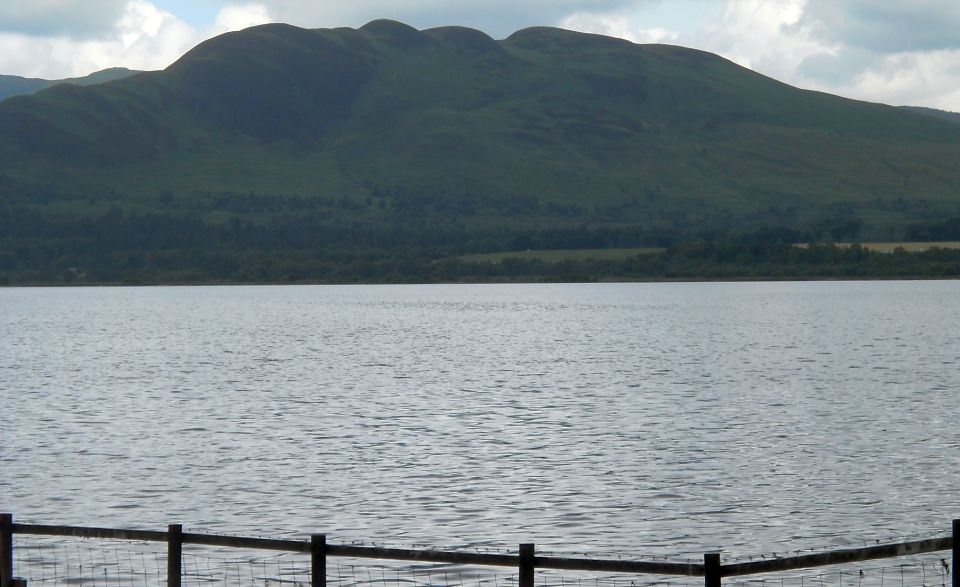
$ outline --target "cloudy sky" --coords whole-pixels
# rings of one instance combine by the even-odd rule
[[[375,18],[394,18],[420,28],[451,24],[475,27],[501,39],[517,29],[533,25],[549,25],[622,37],[639,43],[662,42],[712,51],[762,73],[794,85],[876,102],[919,105],[960,111],[960,0],[0,0],[0,73],[51,79],[82,75],[111,66],[145,69],[162,69],[200,41],[220,33],[266,22],[286,22],[304,27],[359,26]]]

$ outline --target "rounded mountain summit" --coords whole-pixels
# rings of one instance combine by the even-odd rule
[[[909,222],[911,217],[882,203],[922,201],[926,215],[954,210],[960,197],[960,127],[926,115],[794,88],[705,52],[675,46],[634,44],[624,40],[545,27],[527,28],[499,41],[473,29],[453,26],[421,30],[393,21],[377,20],[360,27],[310,30],[284,24],[268,24],[222,35],[199,44],[166,69],[86,87],[66,84],[0,102],[0,176],[19,185],[56,184],[80,193],[107,192],[147,210],[160,192],[321,194],[355,203],[382,198],[386,209],[413,193],[425,197],[454,217],[476,213],[486,201],[535,201],[541,213],[583,222],[578,210],[623,210],[613,216],[647,225],[743,226],[753,222],[801,222],[835,212],[838,206],[869,219],[878,231]]]

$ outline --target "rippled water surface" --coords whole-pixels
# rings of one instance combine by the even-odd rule
[[[444,545],[537,543],[566,549],[672,555],[714,548],[743,553],[942,531],[960,511],[960,282],[834,282],[820,283],[210,287],[0,289],[0,507],[21,521],[154,528],[181,521],[188,529],[273,536],[325,530],[333,538]]]

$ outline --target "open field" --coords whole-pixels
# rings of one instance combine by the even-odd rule
[[[586,260],[620,260],[636,256],[660,253],[666,249],[655,247],[640,248],[592,249],[543,250],[514,251],[460,256],[454,259],[464,262],[477,263],[499,263],[507,259],[537,260],[547,262],[557,262],[565,260],[581,261]],[[940,241],[936,242],[866,242],[857,244],[866,249],[878,252],[892,252],[899,248],[909,252],[923,252],[933,248],[960,249],[960,241]],[[836,247],[847,248],[854,243],[835,243]],[[806,248],[809,244],[801,243],[797,247]]]
[[[861,243],[861,246],[870,250],[881,252],[892,252],[898,248],[901,248],[909,252],[921,252],[929,250],[933,248],[950,249],[960,249],[960,241],[941,241],[937,242],[875,242]]]
[[[960,249],[960,241],[938,241],[936,242],[870,242],[856,243],[865,249],[878,252],[893,252],[899,248],[909,252],[923,252],[934,248],[949,249]],[[835,243],[835,246],[845,248],[852,246],[853,243]],[[799,247],[807,247],[807,244],[798,244]]]
[[[663,252],[665,248],[648,247],[644,248],[592,249],[560,250],[537,250],[504,252],[469,255],[456,257],[456,260],[473,263],[499,263],[507,259],[538,260],[548,262],[557,262],[565,260],[581,261],[586,260],[620,260],[640,255],[653,254]]]

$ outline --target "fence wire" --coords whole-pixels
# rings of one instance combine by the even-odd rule
[[[98,587],[162,587],[166,585],[167,560],[165,544],[91,539],[71,539],[16,536],[14,548],[14,567],[16,576],[26,579],[28,586],[83,585]],[[308,555],[289,553],[240,552],[236,550],[183,545],[181,583],[185,587],[247,586],[254,587],[309,587],[311,583],[311,561]],[[326,582],[329,587],[517,587],[519,583],[517,570],[508,568],[350,559],[328,559]],[[583,573],[539,569],[535,575],[535,587],[702,587],[702,579],[692,578],[682,580],[624,575],[597,576]]]
[[[156,543],[146,543],[97,540],[73,540],[34,538],[28,540],[17,537],[14,544],[14,574],[27,580],[27,585],[91,585],[154,586],[166,583],[166,554],[163,546]]]
[[[348,587],[517,587],[519,583],[518,573],[492,567],[470,567],[453,565],[381,566],[342,564],[328,567],[327,584],[331,586]],[[534,585],[540,587],[702,587],[704,581],[698,578],[680,579],[658,579],[651,576],[629,576],[624,574],[601,576],[584,573],[540,569],[535,572]]]
[[[769,551],[741,553],[724,553],[724,563],[731,563],[773,559],[849,549],[864,548],[878,546],[900,544],[905,542],[925,540],[935,536],[941,536],[947,534],[949,530],[934,528],[927,531],[893,536],[887,536],[872,538],[836,537],[832,542],[800,548],[794,548],[787,544],[782,545],[782,549],[774,551]]]
[[[895,565],[877,565],[877,561],[820,567],[815,569],[724,578],[723,583],[724,587],[947,587],[951,585],[950,562],[941,556],[927,555],[918,556],[898,558],[901,562]]]
[[[14,574],[27,580],[28,586],[71,585],[75,586],[166,587],[167,560],[165,543],[14,535]],[[310,555],[183,545],[181,578],[183,587],[308,587],[312,584]],[[723,587],[947,587],[951,584],[949,560],[935,554],[897,558],[897,565],[882,565],[875,561],[786,572],[723,578]],[[331,587],[519,587],[517,569],[508,568],[338,558],[327,558],[326,584]],[[582,572],[536,569],[535,587],[702,587],[704,578],[617,574],[600,575]]]
[[[311,583],[311,569],[309,556],[296,554],[255,552],[239,553],[234,549],[227,554],[220,549],[208,549],[184,546],[182,561],[182,583],[184,587],[222,586],[226,587],[239,585],[268,587],[273,586],[309,587]]]

